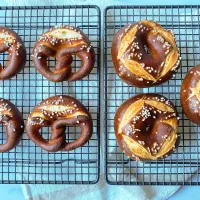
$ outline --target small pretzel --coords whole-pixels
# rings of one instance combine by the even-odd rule
[[[157,160],[161,158],[165,158],[175,151],[179,143],[179,138],[177,133],[178,129],[178,121],[179,119],[178,114],[175,108],[171,102],[163,96],[155,94],[141,94],[133,97],[124,102],[118,109],[116,112],[114,120],[114,126],[116,138],[120,147],[125,154],[129,157],[136,160]]]
[[[60,150],[63,151],[70,151],[82,146],[91,138],[93,126],[91,117],[84,105],[83,105],[77,100],[69,96],[55,96],[48,98],[44,100],[37,106],[33,109],[29,116],[27,120],[26,127],[26,132],[29,138],[39,146],[43,149],[50,152],[55,152]],[[65,135],[66,126],[78,126],[81,128],[82,132],[80,137],[72,142],[67,143],[66,140],[66,133]],[[46,126],[51,126],[52,133],[49,142],[44,139],[40,134],[40,129]]]
[[[34,64],[39,72],[45,77],[49,80],[55,82],[59,82],[67,80],[70,81],[74,81],[79,80],[88,75],[92,70],[94,66],[95,60],[95,52],[88,39],[82,31],[77,28],[70,26],[61,26],[57,28],[56,27],[51,29],[43,34],[43,37],[37,41],[33,49],[33,60]],[[80,68],[77,72],[73,73],[71,68],[71,64],[73,60],[72,54],[76,55],[82,60],[82,64]],[[57,60],[53,73],[49,68],[47,64],[47,57],[53,57]]]
[[[170,79],[177,70],[179,68],[180,60],[179,50],[177,46],[175,37],[172,31],[168,31],[163,28],[158,24],[152,21],[146,20],[141,21],[133,24],[129,24],[120,29],[113,40],[111,52],[114,65],[117,73],[121,79],[130,85],[133,85],[141,88],[145,87],[149,87],[160,84]]]
[[[12,149],[20,142],[22,135],[24,131],[24,125],[23,118],[21,114],[14,104],[13,104],[9,101],[4,99],[0,99],[0,123],[4,125],[6,128],[6,141],[4,144],[0,144],[0,152],[4,152],[8,151]]]
[[[6,50],[9,54],[10,55],[8,65],[3,67],[2,66],[0,63],[0,80],[4,80],[9,79],[16,75],[17,73],[21,71],[21,69],[25,66],[26,60],[26,50],[23,42],[19,35],[10,29],[5,27],[0,27],[0,53],[6,52]]]

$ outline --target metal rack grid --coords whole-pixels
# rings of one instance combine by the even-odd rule
[[[96,6],[54,6],[50,7],[0,7],[0,25],[8,27],[17,32],[23,38],[28,53],[27,58],[26,67],[11,80],[0,81],[0,96],[13,102],[23,114],[24,120],[26,120],[29,113],[41,100],[54,95],[65,94],[76,98],[84,104],[92,115],[94,126],[93,135],[89,142],[82,147],[70,152],[63,152],[49,153],[43,150],[28,139],[25,133],[22,140],[18,146],[12,150],[6,153],[0,153],[0,183],[26,183],[81,184],[93,184],[97,182],[99,178],[99,169],[100,165],[99,161],[100,153],[99,146],[100,141],[99,137],[100,117],[100,23],[100,9]],[[72,25],[80,28],[89,38],[94,47],[96,54],[96,62],[93,70],[90,75],[79,81],[71,82],[66,81],[59,83],[50,82],[39,73],[37,71],[32,62],[31,53],[35,42],[41,34],[49,29],[49,28],[61,24]],[[67,142],[72,141],[80,136],[80,129],[75,127],[66,128]],[[74,55],[73,70],[76,71],[82,62]],[[7,63],[8,57],[7,53],[0,54],[0,61],[3,65]],[[1,143],[5,142],[5,131],[3,126],[0,127],[0,135]],[[48,128],[42,128],[41,133],[45,139],[49,139]],[[48,62],[52,68],[55,64],[55,59],[49,59]]]
[[[200,62],[200,6],[110,6],[105,9],[104,28],[104,60],[105,82],[105,173],[106,179],[109,184],[140,185],[200,185],[198,168],[200,161],[200,128],[188,120],[184,114],[180,105],[180,86],[182,81],[189,69]],[[113,125],[113,120],[116,109],[127,99],[136,94],[145,92],[158,93],[170,98],[178,110],[180,121],[179,131],[181,135],[181,141],[177,152],[164,160],[144,163],[131,160],[126,157],[118,147],[115,137]],[[142,19],[150,19],[159,22],[164,28],[173,30],[175,34],[182,58],[181,67],[175,77],[162,85],[156,87],[141,89],[129,86],[121,80],[116,74],[112,63],[111,54],[111,47],[113,38],[119,29],[128,23],[136,22]]]

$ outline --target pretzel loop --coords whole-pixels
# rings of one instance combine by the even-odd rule
[[[81,79],[86,76],[90,73],[94,66],[95,59],[95,55],[94,50],[90,43],[88,39],[84,34],[84,33],[77,28],[69,26],[59,26],[61,27],[51,29],[43,34],[43,37],[37,41],[33,49],[33,57],[34,64],[40,73],[44,76],[49,80],[55,82],[60,82],[66,80],[71,81],[75,81]],[[81,67],[77,72],[73,73],[71,67],[73,59],[72,54],[77,56],[81,59],[82,63]],[[47,64],[47,57],[52,57],[56,58],[57,62],[52,73]]]
[[[75,99],[71,97],[67,96],[55,96],[47,99],[41,102],[40,105],[36,106],[30,114],[27,121],[26,129],[28,137],[34,142],[46,151],[53,152],[61,150],[62,151],[68,151],[73,150],[84,145],[90,138],[92,133],[92,120],[90,115],[86,108],[79,102]],[[81,134],[79,138],[71,142],[66,142],[66,133],[65,135],[66,126],[79,126],[81,129]],[[45,126],[51,126],[51,130],[52,134],[51,134],[49,142],[44,139],[40,133],[40,129]]]
[[[4,80],[9,79],[16,75],[17,73],[21,71],[21,69],[25,66],[26,60],[26,50],[23,42],[19,35],[10,29],[5,27],[0,27],[0,53],[8,52],[9,54],[9,61],[7,65],[8,66],[2,66],[0,63],[0,80]]]
[[[0,144],[0,152],[5,152],[10,150],[16,146],[20,141],[24,130],[24,125],[22,116],[18,109],[16,108],[14,104],[13,104],[9,101],[5,99],[1,99],[0,102],[0,123],[1,123],[5,126],[6,130],[6,141],[4,144]]]

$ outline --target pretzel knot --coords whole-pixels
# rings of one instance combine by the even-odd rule
[[[26,50],[22,40],[18,34],[8,28],[4,27],[0,27],[0,53],[8,52],[10,56],[9,59],[8,65],[5,67],[6,66],[3,67],[0,63],[0,80],[10,79],[11,78],[17,74],[25,65],[26,61]]]
[[[179,138],[177,133],[178,129],[178,120],[179,120],[177,112],[175,108],[171,102],[163,96],[155,94],[141,94],[131,98],[126,101],[120,106],[116,112],[114,120],[114,126],[116,138],[120,147],[125,154],[133,159],[138,160],[155,160],[166,157],[176,150],[179,143]]]
[[[24,131],[24,125],[22,116],[18,109],[16,108],[14,104],[13,104],[9,101],[4,99],[0,99],[0,123],[4,125],[6,129],[6,141],[4,144],[0,144],[0,152],[5,152],[10,150],[16,146],[20,141],[23,133]]]
[[[82,31],[77,28],[70,26],[59,26],[61,27],[51,29],[43,34],[43,37],[37,41],[33,49],[33,60],[34,64],[39,72],[45,77],[49,80],[55,82],[59,82],[67,80],[70,81],[74,81],[79,80],[88,75],[92,70],[94,66],[95,60],[95,53],[93,48],[88,39]],[[72,54],[74,54],[82,60],[82,64],[80,68],[76,73],[72,72],[71,66],[73,59]],[[47,57],[53,57],[57,60],[53,73],[49,68],[47,64]]]
[[[70,151],[82,146],[91,138],[93,126],[91,117],[84,105],[83,105],[77,100],[69,96],[54,96],[44,100],[37,106],[33,109],[29,116],[27,120],[26,127],[26,132],[29,138],[39,146],[43,149],[50,152],[55,152],[60,150],[63,151]],[[77,139],[68,143],[66,141],[66,133],[65,135],[66,126],[78,126],[82,129],[81,136]],[[51,134],[49,142],[44,139],[40,134],[40,129],[46,126],[51,126]]]
[[[120,29],[113,40],[111,52],[114,65],[117,73],[122,80],[131,85],[134,85],[138,87],[148,87],[160,84],[170,79],[177,70],[179,68],[180,60],[179,50],[176,44],[176,40],[173,32],[166,30],[156,23],[152,21],[143,20],[139,22],[134,24],[129,24]]]

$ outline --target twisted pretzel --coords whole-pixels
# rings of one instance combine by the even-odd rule
[[[158,24],[152,21],[147,20],[143,20],[138,23],[133,24],[129,24],[120,29],[116,35],[113,41],[111,50],[112,58],[116,71],[120,78],[127,83],[139,87],[148,87],[160,84],[170,79],[177,70],[179,66],[180,62],[179,50],[176,44],[175,36],[172,31],[168,31],[164,29]]]
[[[60,150],[63,151],[70,151],[82,146],[91,138],[93,125],[92,123],[92,119],[89,113],[85,107],[77,100],[69,96],[63,96],[55,96],[48,98],[44,100],[32,110],[27,120],[26,127],[26,132],[29,138],[39,146],[43,149],[50,152],[55,152]],[[82,130],[81,136],[77,139],[72,142],[68,143],[66,141],[66,133],[65,135],[66,126],[75,126],[79,126]],[[44,139],[40,134],[40,129],[46,126],[51,126],[52,133],[49,142]]]
[[[9,54],[10,55],[9,60],[7,67],[2,67],[1,63],[0,66],[0,80],[10,79],[11,78],[17,74],[25,65],[26,61],[26,50],[23,42],[19,35],[10,29],[5,27],[0,27],[0,53],[6,52],[6,50]]]
[[[24,126],[23,119],[21,114],[14,104],[13,104],[9,101],[5,99],[0,99],[0,123],[4,125],[6,128],[6,141],[4,144],[0,144],[0,152],[5,152],[10,150],[16,146],[20,141],[23,133],[24,131]]]
[[[181,90],[180,94],[182,107],[184,112],[189,119],[193,122],[199,125],[200,125],[200,65],[196,65],[198,66],[193,67],[187,74],[182,83]]]
[[[43,37],[37,41],[33,49],[33,60],[34,64],[39,72],[49,80],[55,82],[60,82],[66,80],[70,81],[74,81],[79,80],[88,75],[92,70],[94,66],[95,58],[95,54],[94,50],[89,41],[82,31],[77,28],[70,26],[59,26],[61,27],[51,29],[43,34]],[[71,69],[71,64],[73,60],[72,54],[76,54],[82,61],[82,65],[77,72],[73,73]],[[47,57],[53,57],[57,60],[53,73],[49,68],[47,64]]]
[[[179,142],[177,131],[178,131],[178,120],[179,120],[177,112],[175,108],[171,102],[163,96],[155,94],[141,94],[133,97],[124,102],[118,109],[116,112],[114,120],[114,126],[116,138],[120,148],[127,156],[133,159],[138,160],[155,160],[166,157],[176,150],[175,148],[178,146]]]

